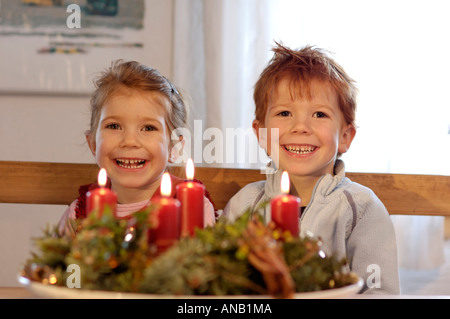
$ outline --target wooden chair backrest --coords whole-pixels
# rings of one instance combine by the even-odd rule
[[[97,181],[98,165],[92,164],[7,161],[0,161],[0,203],[49,204],[69,205],[78,195],[79,186]],[[450,176],[432,175],[390,174],[368,173],[345,173],[353,181],[359,183],[372,189],[385,205],[390,214],[450,216]],[[195,167],[195,177],[204,183],[218,209],[223,209],[228,201],[236,192],[249,183],[264,179],[265,175],[261,174],[259,170],[203,167]],[[184,177],[184,167],[171,167],[171,173],[180,177]]]

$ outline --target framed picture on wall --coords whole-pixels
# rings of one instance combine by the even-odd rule
[[[143,61],[149,55],[147,42],[152,32],[144,27],[149,5],[156,2],[147,0],[86,0],[82,1],[72,0],[9,0],[1,2],[0,17],[0,92],[25,92],[49,94],[89,94],[93,88],[92,80],[95,75],[109,66],[112,60],[118,59]]]

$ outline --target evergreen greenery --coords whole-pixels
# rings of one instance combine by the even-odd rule
[[[72,237],[59,237],[57,230],[46,230],[42,237],[35,239],[38,251],[27,261],[23,271],[24,275],[32,280],[64,286],[71,273],[66,271],[68,265],[75,264],[81,268],[81,288],[87,289],[156,294],[187,295],[217,295],[272,294],[279,297],[288,297],[291,282],[293,292],[314,291],[344,286],[355,282],[355,276],[347,270],[345,260],[337,260],[331,256],[325,256],[320,249],[320,239],[306,238],[292,238],[289,233],[281,233],[270,225],[265,226],[255,212],[247,211],[233,223],[220,218],[215,226],[196,231],[195,237],[180,239],[178,243],[162,253],[147,242],[147,235],[151,227],[152,206],[134,214],[131,220],[123,220],[115,218],[110,210],[106,210],[100,219],[93,214],[72,226],[79,231]],[[51,276],[57,280],[50,281]]]

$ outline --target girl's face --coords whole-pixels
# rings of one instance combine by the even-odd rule
[[[132,90],[120,89],[115,95],[109,98],[103,106],[100,115],[99,124],[95,136],[95,142],[91,143],[87,137],[89,146],[99,166],[105,168],[112,184],[112,189],[117,192],[119,203],[128,203],[148,199],[159,186],[161,178],[167,164],[170,152],[170,133],[165,121],[166,108],[161,103],[170,103],[157,93]]]
[[[300,176],[319,177],[327,173],[333,174],[334,164],[338,152],[345,153],[349,148],[355,133],[354,127],[345,123],[340,110],[336,93],[325,86],[320,82],[315,80],[311,83],[311,99],[302,98],[297,95],[292,98],[290,82],[282,79],[272,100],[269,104],[264,123],[253,122],[258,135],[258,128],[265,127],[269,133],[273,129],[278,129],[279,143],[272,141],[270,137],[267,142],[267,152],[278,157],[279,162],[272,156],[278,167],[289,172],[292,176]]]

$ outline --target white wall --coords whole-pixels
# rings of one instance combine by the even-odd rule
[[[87,128],[89,121],[88,111],[89,97],[62,97],[40,96],[9,96],[1,95],[0,100],[0,160],[40,161],[57,162],[69,162],[88,163],[94,161],[84,141],[83,131]],[[21,264],[29,257],[32,246],[31,238],[42,234],[42,229],[48,224],[52,225],[57,223],[65,207],[60,205],[36,205],[0,204],[0,286],[17,286],[16,274]]]
[[[89,97],[35,96],[26,96],[22,95],[10,96],[0,95],[0,150],[0,160],[40,161],[55,162],[68,162],[87,163],[92,162],[92,157],[84,141],[84,132],[89,126]]]
[[[0,160],[35,161],[58,162],[93,163],[93,158],[85,143],[84,132],[88,127],[89,121],[89,96],[60,96],[44,95],[10,94],[0,93]],[[22,263],[30,256],[30,252],[33,247],[31,238],[42,234],[42,230],[47,224],[55,225],[66,207],[58,205],[34,205],[0,204],[0,286],[18,286],[16,275]],[[145,29],[152,30],[143,41],[150,54],[140,62],[156,68],[163,74],[170,78],[172,74],[172,13],[173,1],[161,0],[146,0]],[[9,58],[1,55],[0,59],[6,60]]]

